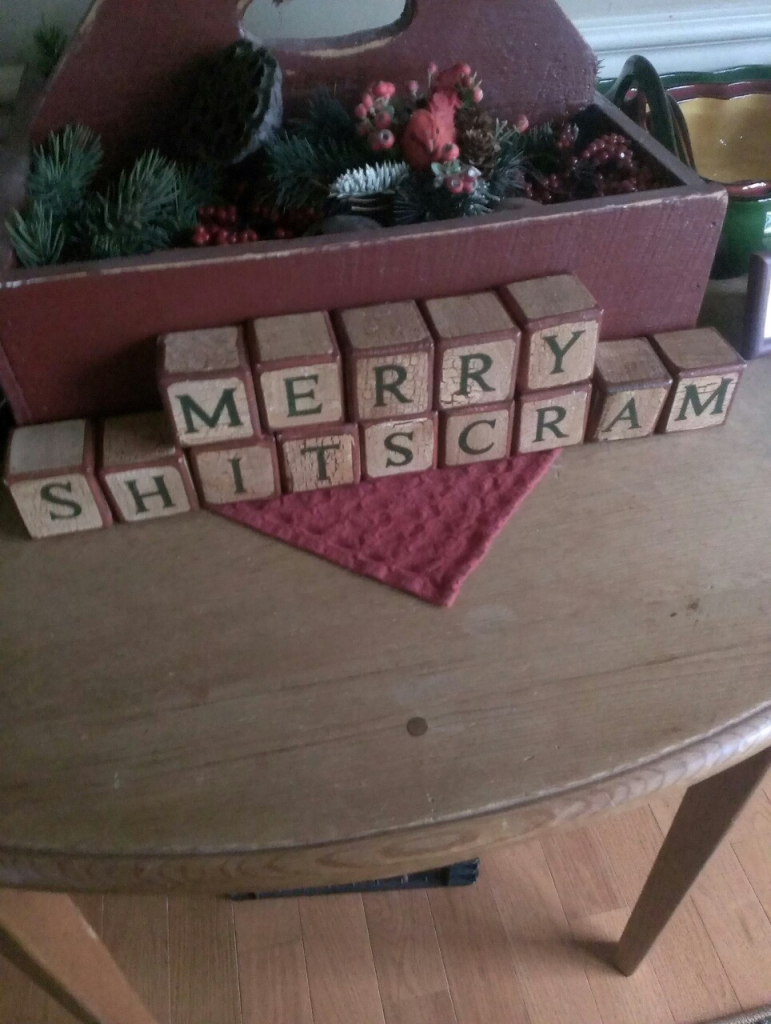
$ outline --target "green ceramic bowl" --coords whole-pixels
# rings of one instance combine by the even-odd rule
[[[715,278],[736,276],[747,272],[750,255],[754,252],[771,249],[771,66],[747,66],[716,73],[664,75],[661,81],[680,107],[688,125],[697,171],[707,179],[724,184],[729,194],[729,205],[713,271]]]

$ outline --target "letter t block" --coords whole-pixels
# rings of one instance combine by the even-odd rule
[[[253,382],[240,327],[233,327],[166,334],[159,339],[158,364],[158,381],[165,407],[179,443],[184,447],[225,441],[230,442],[260,436],[260,429]]]
[[[300,428],[278,434],[284,489],[288,494],[359,483],[361,476],[358,426],[350,424]]]
[[[359,422],[422,415],[432,410],[433,343],[427,326],[415,302],[406,301],[346,310],[337,315],[336,322],[342,341],[346,365],[350,419]]]

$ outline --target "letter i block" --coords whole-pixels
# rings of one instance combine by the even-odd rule
[[[337,314],[336,321],[343,345],[346,364],[350,418],[358,422],[422,415],[432,410],[433,343],[427,326],[415,302],[407,301],[347,310]]]
[[[724,338],[712,327],[653,335],[653,341],[662,359],[676,379],[658,428],[663,433],[697,429],[724,424],[726,419],[742,374],[746,364]]]
[[[489,404],[510,401],[514,394],[520,333],[495,292],[484,292],[451,298],[432,299],[424,302],[422,308],[436,343],[436,362],[435,405],[441,410],[480,404]]]
[[[595,386],[587,440],[611,441],[646,437],[653,433],[672,385],[672,378],[646,338],[632,338],[619,341],[602,342],[598,345],[595,378]]]
[[[99,475],[117,518],[122,522],[135,522],[182,513],[199,507],[183,451],[177,443],[170,425],[162,412],[109,418],[102,426]]]
[[[520,454],[547,450],[581,444],[584,439],[592,389],[590,382],[566,388],[523,394],[518,401],[516,452]]]
[[[278,437],[281,460],[283,485],[286,492],[292,493],[322,489],[358,483],[361,477],[358,426],[350,424],[336,426],[299,428],[281,433]]]
[[[253,381],[240,328],[236,326],[168,334],[159,339],[158,366],[158,381],[163,401],[179,442],[184,447],[250,438],[260,435],[260,429]]]
[[[437,413],[432,413],[422,417],[381,420],[360,424],[362,441],[362,474],[365,479],[369,479],[428,470],[436,467],[438,450],[437,439]]]
[[[477,406],[441,413],[441,445],[440,466],[445,467],[464,465],[472,463],[502,459],[510,455],[514,420],[514,403],[510,401]]]
[[[271,431],[323,423],[343,423],[344,415],[340,354],[327,312],[310,313],[257,319],[247,324],[249,347],[258,389],[258,400],[265,425]]]
[[[40,538],[101,528],[112,523],[110,509],[95,476],[95,457],[92,427],[85,419],[22,427],[12,431],[6,458],[4,478],[31,538]]]
[[[503,301],[523,331],[523,352],[519,367],[518,385],[521,392],[561,387],[588,380],[592,376],[602,316],[602,312],[592,296],[579,280],[571,275],[560,275],[511,284],[502,290]]]
[[[188,453],[193,476],[201,503],[206,506],[244,501],[265,500],[279,496],[281,492],[276,446],[272,436],[238,442],[193,447]]]

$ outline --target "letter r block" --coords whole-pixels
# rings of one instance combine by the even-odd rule
[[[737,388],[746,364],[724,338],[712,327],[653,335],[653,342],[664,363],[676,379],[657,430],[664,433],[699,429],[723,424],[727,417]]]
[[[456,297],[426,300],[421,306],[436,343],[436,363],[435,406],[442,410],[481,404],[489,404],[510,401],[513,397],[516,378],[520,333],[495,292],[484,292]]]
[[[350,419],[359,422],[423,415],[431,411],[433,393],[433,343],[427,326],[415,302],[408,301],[346,310],[336,315],[336,322],[344,352],[348,390],[348,408]]]
[[[595,356],[602,318],[602,313],[595,300],[579,280],[571,275],[559,275],[510,284],[501,291],[503,301],[522,330],[523,336],[523,352],[520,364],[518,383],[521,392],[563,387],[590,379],[594,370]]]
[[[517,431],[515,449],[518,454],[543,451],[580,444],[584,439],[592,390],[590,382],[565,388],[522,394],[518,400]]]
[[[357,483],[360,479],[359,431],[356,425],[344,424],[339,426],[326,426],[299,428],[278,434],[284,492],[291,493],[316,490]]]
[[[340,353],[328,314],[324,312],[309,313],[256,319],[247,323],[247,337],[257,388],[259,406],[266,428],[271,431],[322,423],[337,424],[344,422],[344,411]]]
[[[514,422],[514,403],[509,401],[469,407],[441,413],[441,443],[440,466],[445,467],[456,466],[485,461],[491,461],[505,458],[511,454],[511,445]]]
[[[161,336],[158,349],[158,381],[164,404],[180,445],[186,447],[223,441],[233,441],[259,436],[260,428],[253,382],[240,327],[233,327],[175,333]]]
[[[18,428],[11,433],[5,464],[4,478],[31,537],[42,538],[100,528],[112,524],[111,512],[95,475],[95,449],[92,426],[83,419]]]
[[[431,413],[422,417],[409,417],[391,420],[381,420],[360,424],[362,443],[362,474],[365,480],[427,470],[437,467],[437,413]]]
[[[183,451],[176,440],[164,413],[150,413],[115,417],[106,420],[102,426],[99,466],[99,476],[118,520],[127,523],[175,515],[199,507]]]
[[[587,439],[597,441],[614,441],[646,437],[653,433],[672,385],[672,378],[646,338],[631,338],[618,341],[602,342],[598,345],[595,376],[595,389],[592,401]]]

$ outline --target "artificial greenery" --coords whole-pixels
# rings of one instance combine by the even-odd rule
[[[340,142],[353,143],[360,142],[356,130],[356,123],[343,103],[327,88],[320,88],[309,98],[306,116],[293,124],[293,133],[309,140],[314,143],[322,143],[332,137]]]
[[[525,181],[524,168],[525,136],[505,121],[496,120],[493,134],[495,141],[496,153],[492,168],[489,174],[488,182],[491,193],[500,199],[523,194]]]
[[[330,186],[339,176],[347,171],[366,166],[372,156],[359,141],[339,141],[333,136],[317,142],[308,137],[281,132],[265,149],[266,198],[280,209],[289,210],[318,205],[328,197]]]
[[[393,192],[411,173],[408,165],[403,162],[386,162],[379,164],[369,165],[344,172],[334,181],[330,189],[330,196],[334,198],[356,198]]]
[[[455,195],[442,186],[437,187],[433,172],[413,172],[396,190],[393,202],[393,215],[394,223],[402,225],[481,215],[492,211],[499,200],[484,179],[480,178],[474,192]]]
[[[68,44],[68,37],[62,28],[56,25],[48,25],[44,18],[33,35],[34,53],[34,63],[38,73],[47,79],[53,73],[61,59]]]

